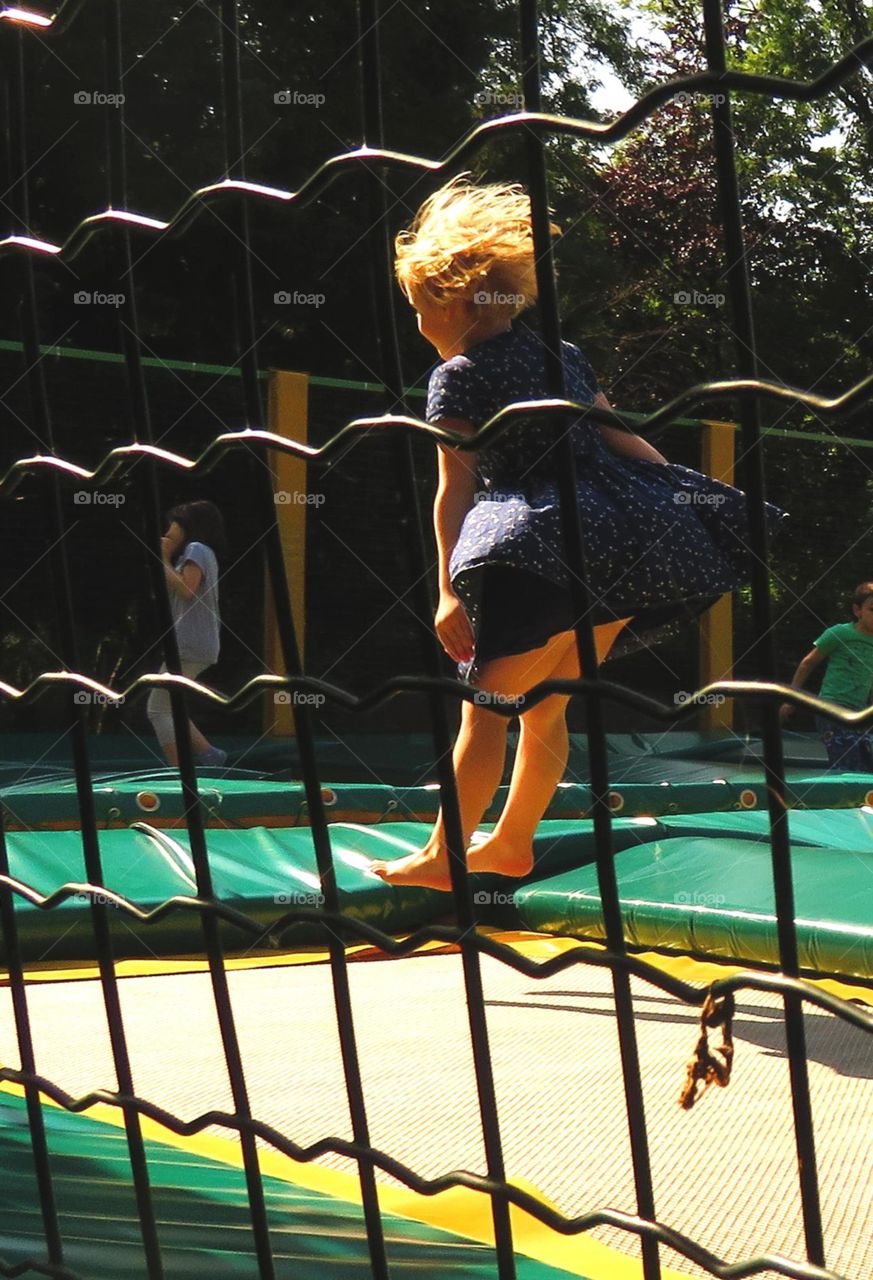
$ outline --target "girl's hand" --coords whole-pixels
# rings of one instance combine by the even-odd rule
[[[446,653],[455,663],[471,661],[474,650],[474,639],[472,627],[462,604],[454,593],[441,591],[434,622],[436,633]]]
[[[598,428],[605,443],[614,453],[661,464],[667,464],[667,459],[647,441],[634,433],[626,432],[619,428],[600,425]],[[603,392],[598,392],[593,404],[597,406],[611,411],[612,407]]]
[[[172,540],[168,537],[161,537],[161,555],[164,562],[169,563],[171,559],[172,549]]]
[[[784,724],[794,712],[795,708],[794,704],[790,703],[783,703],[780,707],[780,721]]]

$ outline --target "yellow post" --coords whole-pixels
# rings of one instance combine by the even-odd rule
[[[307,462],[283,452],[269,455],[278,524],[301,660],[304,654],[306,519],[309,504],[305,499],[307,492]],[[268,429],[276,434],[305,444],[308,437],[308,374],[272,369],[268,384]],[[272,594],[269,589],[265,594],[265,659],[267,671],[286,675]],[[275,736],[288,736],[294,733],[294,719],[290,702],[276,703],[269,694],[265,706],[264,731]]]
[[[701,617],[699,633],[699,662],[701,687],[723,678],[731,679],[733,664],[733,619],[732,596],[728,593]],[[704,473],[729,484],[734,484],[735,444],[736,423],[704,420],[701,467]],[[732,729],[734,721],[734,705],[732,699],[728,699],[720,706],[708,706],[702,709],[700,723],[703,730]]]

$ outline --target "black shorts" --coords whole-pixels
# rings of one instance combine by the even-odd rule
[[[475,665],[477,670],[485,662],[538,649],[556,634],[574,629],[576,618],[569,589],[558,585],[537,574],[511,566],[490,565],[468,574],[459,595],[466,605],[469,601],[477,626]],[[611,649],[610,657],[619,657],[675,635],[684,627],[695,621],[721,597],[720,593],[715,595],[640,607],[626,604],[613,611],[600,600],[592,605],[594,626],[625,618],[631,619]]]
[[[569,591],[536,574],[506,566],[488,566],[482,570],[481,602],[479,610],[480,624],[476,644],[476,665],[498,658],[523,653],[542,647],[552,636],[574,629],[575,619]]]

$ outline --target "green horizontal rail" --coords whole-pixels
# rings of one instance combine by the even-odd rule
[[[839,436],[834,433],[813,432],[763,427],[761,432],[764,437],[801,440],[818,443],[841,444],[851,448],[873,448],[873,440]],[[147,367],[189,373],[241,377],[240,367],[151,357],[143,357],[142,364]],[[40,346],[40,354],[106,363],[124,364],[124,356],[120,353],[97,351],[66,346]],[[381,392],[386,389],[379,383],[310,375],[310,385],[336,389],[366,392]],[[0,350],[23,353],[23,343],[0,339]],[[678,418],[673,425],[700,427],[706,420],[694,418]],[[407,388],[403,394],[424,399],[427,393],[423,388]],[[646,418],[645,414],[622,410],[624,416],[636,422]],[[269,379],[271,370],[264,370],[257,373],[258,379]]]

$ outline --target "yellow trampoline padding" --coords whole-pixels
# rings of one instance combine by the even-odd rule
[[[718,979],[749,971],[760,971],[752,964],[740,965],[728,962],[704,961],[692,956],[663,954],[657,952],[633,951],[634,958],[644,962],[664,973],[690,983],[710,984]],[[579,946],[605,950],[605,946],[601,943],[547,935],[534,932],[494,930],[480,926],[480,932],[517,950],[529,958],[540,962]],[[873,987],[861,983],[828,978],[804,978],[805,982],[841,999],[859,1001],[873,1006]]]
[[[642,1263],[582,1233],[574,1237],[560,1235],[516,1206],[509,1206],[515,1251],[535,1260],[589,1280],[643,1280]],[[380,1183],[378,1187],[379,1205],[384,1212],[414,1220],[493,1247],[495,1242],[490,1199],[485,1193],[459,1187],[430,1196]],[[362,1204],[359,1181],[354,1175],[296,1161],[276,1151],[260,1148],[257,1157],[263,1174],[315,1192],[358,1205]],[[240,1169],[244,1166],[238,1142],[211,1135],[179,1136],[144,1115],[140,1120],[143,1137],[176,1148],[190,1154]],[[93,1120],[124,1128],[120,1109],[98,1102],[85,1113]],[[545,1207],[556,1207],[532,1185],[521,1179],[512,1179],[510,1184],[523,1190]],[[661,1267],[662,1280],[689,1280],[688,1274]],[[22,1086],[2,1081],[0,1091],[24,1097]],[[51,1098],[42,1097],[42,1103],[60,1108]]]
[[[541,963],[553,956],[578,947],[605,951],[602,943],[533,932],[503,930],[479,925],[479,934],[511,947],[527,957]],[[662,972],[687,982],[709,984],[718,979],[749,970],[755,966],[701,960],[694,957],[653,952],[634,952],[634,956]],[[322,948],[313,947],[292,952],[261,951],[241,956],[225,956],[225,966],[229,971],[306,964],[323,964],[329,962],[329,953]],[[180,957],[176,958],[119,960],[115,966],[116,975],[121,978],[208,972],[208,962],[203,958]],[[33,982],[80,981],[97,979],[100,973],[97,966],[47,964],[27,967],[26,979]],[[873,1007],[873,986],[830,978],[806,978],[807,982],[839,998],[858,1001]],[[349,961],[384,961],[394,958],[367,944],[357,944],[345,948]],[[458,950],[455,945],[434,941],[425,943],[411,955],[442,954]],[[0,985],[9,983],[8,972],[0,970]]]
[[[206,958],[186,956],[155,959],[122,959],[115,961],[114,972],[118,978],[161,976],[208,972],[209,967]],[[243,955],[225,955],[224,962],[226,970],[241,970],[314,963],[323,964],[329,961],[329,953],[323,948],[312,947],[290,952],[283,952],[272,949],[268,951],[256,951]],[[75,962],[53,964],[48,961],[24,967],[27,982],[85,981],[98,979],[100,972],[97,963],[85,965]],[[349,959],[372,949],[368,944],[356,944],[346,947],[346,954]],[[9,984],[9,971],[0,967],[0,985]]]

